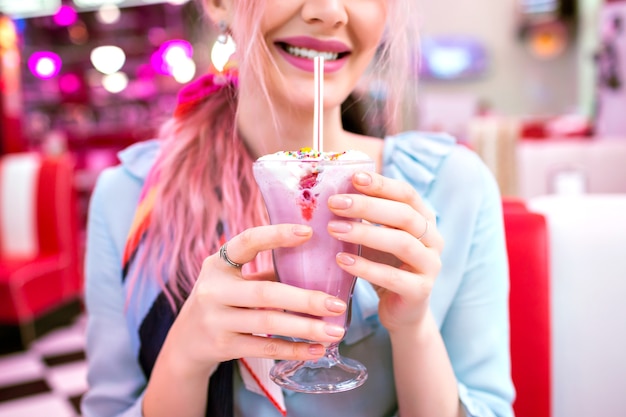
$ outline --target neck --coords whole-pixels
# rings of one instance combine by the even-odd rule
[[[260,94],[240,94],[239,101],[237,125],[240,134],[249,150],[254,158],[279,151],[296,150],[305,147],[313,147],[313,109],[299,109],[277,100],[273,101],[274,110],[270,108],[265,98]],[[324,109],[323,124],[324,151],[338,151],[347,149],[347,139],[348,133],[343,130],[341,119],[340,106]],[[274,113],[277,117],[273,117]]]
[[[240,135],[253,159],[257,158],[263,155],[283,151],[294,151],[304,147],[313,147],[313,109],[298,109],[288,103],[282,103],[277,100],[273,101],[273,111],[269,106],[263,95],[259,91],[254,94],[239,91],[237,125]],[[323,150],[328,151],[360,150],[366,153],[381,167],[383,146],[383,140],[378,138],[362,136],[345,131],[342,126],[340,105],[324,109],[323,132],[324,143]],[[273,114],[278,115],[274,120]]]

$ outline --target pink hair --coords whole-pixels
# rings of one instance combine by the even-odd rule
[[[206,102],[182,118],[169,120],[161,129],[162,148],[155,166],[159,180],[156,199],[149,228],[142,246],[148,249],[138,258],[141,265],[150,265],[150,270],[165,292],[173,307],[190,292],[200,271],[203,259],[218,250],[220,243],[219,225],[232,237],[248,228],[268,223],[266,212],[252,174],[252,159],[243,142],[238,136],[235,128],[236,92],[234,87],[225,87],[212,95]],[[251,271],[260,269],[267,258],[262,257],[250,266]]]
[[[173,308],[181,302],[191,290],[200,271],[204,258],[217,251],[220,246],[218,228],[221,223],[231,237],[248,228],[269,223],[266,212],[252,173],[252,158],[236,131],[237,101],[235,88],[222,88],[198,108],[182,117],[171,119],[161,128],[162,150],[156,164],[160,182],[155,206],[151,216],[151,225],[145,237],[144,246],[147,250],[138,259],[139,265],[149,265],[154,277],[164,290]],[[406,89],[405,82],[410,72],[408,46],[412,45],[411,6],[414,0],[390,0],[388,27],[396,29],[387,35],[385,44],[376,60],[374,69],[383,71],[379,76],[388,78],[389,93],[390,124],[394,125],[400,106],[400,92]],[[231,29],[239,50],[238,56],[246,58],[239,63],[240,78],[253,79],[259,83],[272,111],[264,71],[274,67],[259,27],[265,0],[237,0]],[[270,266],[268,253],[252,262],[251,270],[261,270]]]

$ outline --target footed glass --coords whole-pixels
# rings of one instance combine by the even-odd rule
[[[281,282],[302,288],[322,291],[345,301],[349,306],[356,278],[342,270],[336,263],[335,256],[340,252],[357,254],[361,251],[359,245],[341,241],[330,236],[327,230],[328,222],[337,218],[327,207],[328,198],[333,194],[356,193],[351,180],[355,171],[373,171],[374,163],[370,160],[355,160],[259,159],[254,164],[254,175],[263,196],[272,224],[286,223],[307,224],[313,228],[313,237],[301,246],[290,248],[278,248],[273,251],[274,267]],[[271,379],[279,385],[290,390],[309,393],[329,393],[346,391],[362,385],[367,378],[367,369],[358,361],[340,356],[338,342],[327,345],[324,357],[308,361],[279,361],[270,372]],[[323,317],[325,321],[348,328],[349,322],[349,307],[346,313],[337,317]]]

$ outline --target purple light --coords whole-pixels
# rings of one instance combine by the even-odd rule
[[[28,66],[30,70],[35,76],[44,79],[54,78],[60,71],[62,64],[61,58],[56,53],[45,51],[40,52],[36,52],[31,55],[28,61]]]
[[[77,12],[71,7],[66,5],[62,5],[57,11],[53,17],[55,23],[60,26],[71,26],[77,21],[78,17]]]
[[[172,75],[173,60],[177,59],[177,57],[184,56],[191,60],[193,53],[193,47],[189,42],[182,40],[171,40],[163,43],[151,56],[151,65],[157,73],[164,75]]]
[[[422,78],[427,79],[452,80],[457,79],[467,79],[479,77],[485,74],[488,69],[488,60],[487,53],[484,46],[479,40],[468,37],[446,36],[438,36],[440,37],[424,38],[422,41],[421,59],[420,74]]]

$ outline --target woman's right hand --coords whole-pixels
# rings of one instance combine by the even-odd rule
[[[277,282],[273,271],[245,275],[240,268],[232,267],[216,253],[205,259],[197,281],[168,334],[164,347],[177,358],[178,364],[192,372],[212,373],[220,362],[243,357],[258,357],[287,360],[307,360],[321,357],[325,351],[323,343],[340,341],[344,334],[344,329],[316,318],[293,314],[293,312],[320,317],[345,314],[346,304],[337,298],[321,292],[302,289]],[[303,225],[283,224],[249,229],[234,237],[228,243],[228,257],[235,262],[244,264],[254,259],[259,252],[281,247],[292,247],[305,243],[312,235],[312,228]],[[277,335],[315,341],[319,343],[294,342],[278,338],[270,338],[256,335]]]

